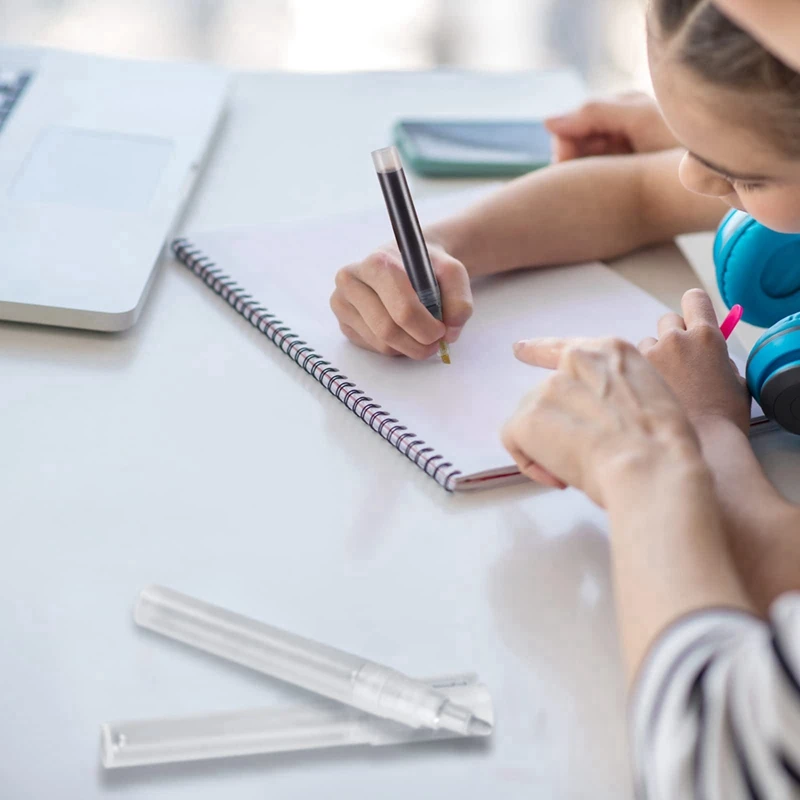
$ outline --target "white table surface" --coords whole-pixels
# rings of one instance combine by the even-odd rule
[[[519,487],[468,496],[450,496],[382,442],[179,265],[168,262],[137,328],[115,336],[11,325],[0,325],[2,437],[0,512],[3,539],[0,668],[0,796],[13,800],[33,798],[172,800],[338,797],[394,800],[449,795],[464,798],[629,798],[623,687],[615,637],[605,516],[579,495]],[[130,612],[138,589],[155,581],[420,675],[476,670],[492,689],[498,722],[491,741],[261,757],[104,773],[98,765],[98,725],[105,720],[191,713],[302,701],[303,693],[135,629]],[[250,75],[237,78],[225,131],[182,230],[264,222],[364,207],[378,203],[368,152],[387,141],[390,119],[401,114],[537,114],[566,108],[580,100],[580,86],[568,76],[470,76],[403,74],[373,76]],[[694,276],[672,246],[627,259],[620,269],[673,305]],[[800,476],[798,447],[789,437],[768,437],[758,446],[767,464],[787,487]],[[419,196],[449,188],[415,181]]]

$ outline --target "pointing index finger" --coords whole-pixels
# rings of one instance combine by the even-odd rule
[[[514,344],[513,349],[515,357],[524,363],[549,369],[556,369],[562,353],[566,346],[567,340],[555,338],[538,338],[518,341]]]
[[[517,359],[529,365],[552,369],[557,369],[563,353],[569,348],[579,347],[596,350],[603,341],[597,339],[576,337],[570,338],[542,337],[519,341],[514,344],[514,353]]]
[[[717,326],[717,317],[711,300],[707,293],[700,289],[692,289],[684,294],[681,303],[686,330],[702,325]]]

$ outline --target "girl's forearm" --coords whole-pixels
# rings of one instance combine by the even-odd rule
[[[707,468],[699,457],[695,461],[689,460],[637,470],[616,478],[608,496],[615,592],[621,636],[630,676],[634,676],[650,645],[666,627],[688,613],[708,607],[730,607],[753,610],[728,550],[719,509],[715,499],[713,481]]]
[[[634,157],[616,156],[572,161],[531,173],[512,182],[458,216],[433,227],[425,234],[438,241],[453,255],[463,262],[471,276],[476,277],[519,268],[569,263],[613,257],[631,251],[642,244],[638,217],[640,206],[637,196],[638,166]]]
[[[745,434],[733,422],[717,417],[695,420],[704,456],[713,473],[730,548],[736,567],[748,592],[759,612],[765,614],[773,600],[787,591],[800,589],[800,509],[784,499],[766,477]]]
[[[464,263],[471,276],[476,277],[519,268],[574,263],[589,260],[608,260],[649,244],[669,239],[680,233],[713,227],[724,212],[719,201],[691,194],[680,185],[677,170],[682,152],[672,151],[658,154],[604,157],[575,160],[534,172],[512,182],[461,214],[426,229],[426,235]]]

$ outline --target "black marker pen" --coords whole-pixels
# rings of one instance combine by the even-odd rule
[[[372,156],[402,260],[413,287],[421,302],[437,320],[443,321],[440,288],[432,268],[429,255],[408,186],[399,153],[393,145],[372,152]],[[444,363],[451,364],[447,344],[444,339],[439,342],[439,354]]]

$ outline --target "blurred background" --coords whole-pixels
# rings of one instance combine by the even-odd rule
[[[594,93],[648,87],[643,30],[643,0],[367,0],[0,0],[0,40],[11,43],[40,44],[121,56],[210,60],[240,70],[280,69],[323,72],[366,70],[424,69],[438,66],[493,70],[539,69],[569,65],[577,69]]]

